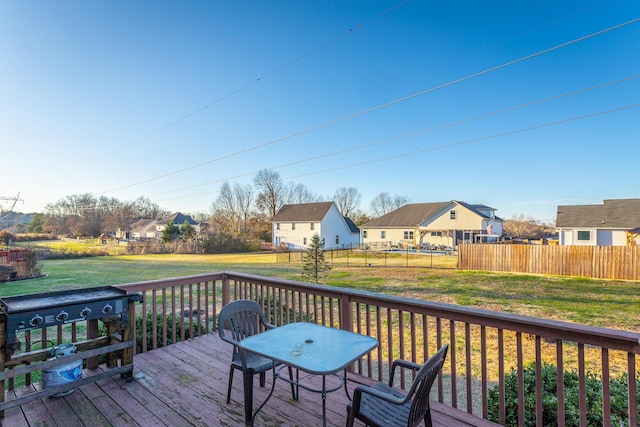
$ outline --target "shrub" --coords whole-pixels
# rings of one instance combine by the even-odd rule
[[[247,252],[258,251],[259,247],[256,243],[246,239],[242,236],[237,236],[225,233],[211,233],[206,235],[205,239],[204,239],[202,248],[204,253],[208,254],[221,253],[243,253]]]
[[[0,244],[7,245],[11,245],[12,242],[16,240],[16,236],[8,230],[6,229],[2,229],[4,230],[0,230]]]
[[[265,313],[270,324],[276,324],[278,319],[283,319],[282,323],[305,322],[313,322],[313,313],[304,314],[281,302],[278,297],[271,296],[267,297],[263,297],[261,301],[257,301],[263,307],[269,307]]]
[[[542,367],[542,374],[543,426],[557,426],[557,371],[556,366],[544,363]],[[627,387],[627,374],[618,377],[610,379],[611,399],[611,425],[616,426],[628,426]],[[587,426],[603,426],[602,403],[602,379],[592,372],[586,372]],[[569,427],[580,426],[578,401],[579,393],[577,371],[564,371],[565,415],[565,425]],[[525,426],[536,427],[535,363],[531,363],[524,368],[524,386]],[[505,375],[506,426],[518,426],[518,373],[513,369]],[[489,420],[499,423],[499,387],[490,388],[488,400]],[[637,401],[640,406],[640,376],[636,379],[637,387]]]
[[[178,315],[172,315],[170,314],[166,316],[166,327],[167,345],[173,344],[173,331],[176,330],[176,339],[180,341],[182,333],[181,317]],[[143,333],[143,316],[139,314],[136,318],[136,353],[142,352]],[[191,323],[189,318],[184,318],[185,339],[189,339],[198,335],[198,323],[195,317]],[[153,349],[153,313],[147,313],[146,334],[147,350]],[[156,336],[157,347],[162,347],[164,334],[163,327],[163,321],[162,314],[155,314],[157,329]],[[206,325],[201,322],[201,331],[207,331]]]

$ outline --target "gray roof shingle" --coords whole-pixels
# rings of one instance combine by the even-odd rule
[[[317,203],[309,203],[285,205],[280,209],[272,219],[272,221],[288,222],[291,221],[315,221],[320,222],[325,216],[334,202],[319,202]]]
[[[384,226],[385,227],[414,227],[421,223],[428,218],[452,202],[437,202],[435,203],[426,203],[408,204],[362,225],[361,228]]]
[[[630,229],[640,226],[640,199],[612,199],[608,200],[604,200],[603,204],[595,205],[561,205],[557,207],[556,227],[570,227],[615,228]]]

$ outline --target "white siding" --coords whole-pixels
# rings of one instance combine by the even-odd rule
[[[624,246],[627,244],[626,239],[626,232],[622,230],[600,229],[588,228],[559,229],[559,244],[566,246],[572,245],[581,246]],[[591,235],[589,240],[578,240],[578,233],[581,231],[589,231]]]
[[[353,233],[349,229],[345,220],[334,203],[329,209],[324,217],[321,221],[304,221],[280,222],[280,229],[278,230],[277,222],[272,223],[272,229],[273,243],[277,245],[285,244],[292,249],[302,249],[308,246],[312,237],[317,233],[325,243],[325,249],[331,249],[355,247],[359,241],[359,232]],[[339,239],[339,243],[336,245],[336,235]],[[311,231],[311,223],[315,225]],[[293,224],[295,224],[295,230],[293,230]],[[305,238],[307,239],[306,245]]]

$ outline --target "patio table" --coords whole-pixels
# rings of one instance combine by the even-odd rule
[[[340,389],[344,385],[345,392],[350,399],[346,382],[347,368],[354,362],[377,347],[378,341],[374,338],[364,335],[348,331],[305,322],[297,322],[284,325],[244,339],[240,343],[240,352],[252,352],[268,358],[274,361],[272,386],[269,395],[253,414],[252,411],[252,387],[245,387],[245,420],[248,425],[252,424],[257,414],[272,396],[277,378],[293,383],[296,386],[322,395],[322,403],[323,423],[326,427],[326,394]],[[279,373],[287,365],[310,375],[291,379]],[[318,389],[310,387],[304,383],[305,378],[316,375],[322,376],[322,388]],[[327,389],[326,379],[329,374],[340,378],[340,386]],[[337,373],[343,371],[342,375]]]

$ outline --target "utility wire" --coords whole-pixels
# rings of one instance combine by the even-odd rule
[[[365,144],[344,149],[275,166],[266,168],[272,170],[287,167],[312,161],[362,149],[434,131],[505,113],[532,106],[564,98],[639,78],[639,74],[585,88],[538,100],[499,110],[467,118],[412,132],[399,135]],[[149,194],[149,196],[155,196],[190,189],[228,180],[235,179],[255,174],[259,171],[252,171],[222,179],[218,179],[170,190]]]
[[[349,168],[390,160],[443,149],[496,138],[539,129],[557,125],[607,114],[635,108],[639,107],[640,103],[585,115],[529,127],[505,132],[488,136],[457,142],[415,151],[362,162],[324,170],[302,174],[286,178],[284,179],[291,179]]]
[[[356,167],[380,162],[424,153],[487,140],[496,138],[525,132],[544,128],[566,123],[631,109],[640,107],[639,103],[625,106],[580,116],[574,117],[552,122],[504,132],[487,136],[476,138],[419,150],[356,163],[302,174],[285,178],[283,179],[292,179]],[[159,200],[156,202],[160,202],[207,195],[212,192],[201,193]]]
[[[400,7],[412,0],[404,0],[370,19],[358,24],[353,28],[346,30],[337,36],[308,51],[259,77],[254,80],[239,87],[196,110],[154,131],[147,135],[136,140],[131,143],[120,148],[107,155],[111,156],[131,147],[183,122],[217,104],[249,88],[282,71],[292,65],[336,43],[350,34],[356,31]]]
[[[163,178],[175,175],[226,159],[250,152],[270,145],[346,121],[429,93],[475,78],[542,55],[624,27],[640,21],[640,17],[578,38],[522,57],[448,82],[381,104],[377,106],[354,113],[305,129],[273,140],[231,153],[211,160],[196,164],[171,172],[131,184],[108,190],[98,194],[104,194],[136,186]]]

